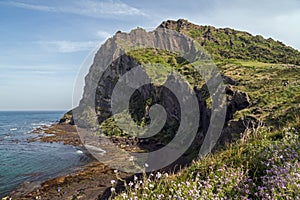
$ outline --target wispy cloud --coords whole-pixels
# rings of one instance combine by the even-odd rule
[[[57,11],[56,8],[48,6],[39,5],[29,4],[21,2],[10,1],[8,2],[1,2],[1,4],[3,4],[15,7],[26,9],[42,11],[52,12],[56,12]]]
[[[109,16],[145,16],[145,13],[139,9],[131,6],[120,1],[103,1],[103,2],[92,0],[78,0],[74,1],[68,0],[62,0],[67,3],[63,4],[55,5],[44,5],[25,3],[20,1],[16,1],[0,2],[0,4],[15,7],[26,9],[41,11],[50,12],[64,13],[80,15],[86,16],[90,17],[101,18]]]
[[[79,41],[81,42],[74,41],[59,40],[55,41],[38,41],[37,43],[41,45],[46,48],[51,49],[55,49],[55,51],[63,53],[70,53],[82,51],[89,51],[95,49],[97,46],[98,48],[99,42],[97,41]]]
[[[107,32],[103,31],[99,30],[101,31],[97,31],[96,36],[100,38],[105,39],[111,36],[111,34]]]

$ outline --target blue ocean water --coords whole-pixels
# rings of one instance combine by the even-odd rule
[[[30,133],[33,129],[42,125],[47,125],[56,122],[64,113],[64,111],[33,111],[29,112],[21,111],[13,111],[7,112],[1,111],[0,114],[0,190],[0,197],[6,196],[19,185],[26,181],[30,181],[43,180],[63,174],[88,162],[89,158],[85,155],[76,153],[78,149],[75,147],[58,143],[50,143],[34,142],[28,143],[28,139],[35,137],[37,135]]]

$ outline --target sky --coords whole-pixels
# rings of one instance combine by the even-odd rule
[[[105,40],[119,30],[126,32],[137,27],[141,27],[150,30],[158,26],[163,20],[183,18],[200,25],[212,25],[216,27],[228,27],[250,32],[255,35],[261,35],[267,38],[271,37],[299,50],[300,46],[300,0],[277,1],[271,0],[205,0],[187,0],[183,1],[169,0],[154,0],[150,1],[132,0],[55,0],[48,1],[36,0],[0,0],[0,110],[67,110],[75,106],[78,100],[73,102],[73,92],[81,94],[81,88],[73,88],[76,80],[82,81],[92,61],[95,52]]]

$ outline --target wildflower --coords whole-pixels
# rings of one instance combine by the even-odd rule
[[[156,175],[156,179],[157,177],[159,179],[162,175],[159,171]]]
[[[124,199],[128,197],[126,193],[122,193],[121,195]]]
[[[114,185],[116,181],[115,180],[111,180],[111,185]]]
[[[130,162],[134,161],[134,157],[132,156],[130,156],[129,160]]]
[[[133,186],[133,182],[130,181],[128,185],[131,187]]]

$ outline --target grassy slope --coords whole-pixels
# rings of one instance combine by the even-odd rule
[[[239,90],[247,92],[251,99],[252,104],[250,108],[236,113],[235,119],[248,116],[252,116],[262,121],[263,125],[256,129],[246,131],[243,137],[234,143],[227,146],[226,148],[195,162],[189,167],[176,174],[163,175],[159,173],[146,176],[141,180],[136,180],[126,188],[125,192],[116,197],[116,199],[124,199],[137,197],[141,199],[210,199],[214,198],[219,199],[223,198],[236,199],[268,199],[270,195],[276,199],[299,198],[300,184],[299,144],[300,116],[300,89],[299,82],[300,78],[299,67],[285,63],[299,64],[299,52],[271,39],[266,40],[258,36],[253,37],[247,33],[223,29],[217,30],[213,28],[197,26],[193,28],[178,31],[185,33],[204,43],[205,47],[213,56],[218,66],[224,74],[238,81],[238,85],[233,87]],[[209,30],[214,39],[207,40],[202,38]],[[225,31],[231,31],[231,35],[224,35]],[[288,84],[284,86],[286,80]]]
[[[191,37],[198,41],[201,45],[205,47],[206,49],[215,60],[232,59],[253,60],[261,62],[270,63],[274,63],[295,64],[300,65],[300,52],[286,45],[279,41],[276,41],[271,38],[265,40],[261,35],[254,36],[249,33],[228,28],[216,28],[212,26],[201,26],[190,23],[185,20],[180,20],[176,21],[168,21],[168,25],[163,25],[167,22],[163,22],[161,26],[163,27],[172,29],[178,31]]]
[[[299,118],[299,112],[300,95],[299,97],[300,91],[299,83],[300,77],[300,71],[299,67],[295,68],[292,68],[286,65],[278,64],[271,64],[252,61],[233,60],[230,64],[220,64],[219,66],[225,75],[231,77],[240,83],[236,86],[232,86],[235,88],[247,92],[251,99],[252,105],[250,108],[242,111],[237,114],[236,118],[243,116],[252,116],[262,121],[266,122],[268,126],[284,127],[286,123],[295,119]],[[288,85],[284,86],[284,81],[288,81]]]
[[[300,104],[300,91],[299,82],[300,78],[299,68],[290,68],[285,65],[264,63],[253,61],[233,60],[218,64],[224,74],[233,78],[239,82],[235,89],[246,91],[249,95],[253,104],[250,108],[237,113],[235,117],[236,119],[247,116],[252,116],[266,123],[265,125],[253,130],[247,130],[244,134],[243,138],[212,155],[208,155],[206,158],[196,161],[189,167],[176,174],[166,176],[166,175],[155,174],[140,180],[135,181],[133,187],[127,187],[126,192],[121,194],[115,199],[123,199],[123,196],[134,197],[141,199],[173,199],[177,197],[185,199],[193,199],[197,198],[202,199],[223,198],[252,198],[256,199],[267,198],[269,194],[277,199],[290,197],[295,198],[300,195],[300,170],[298,153],[300,154],[299,144],[300,116],[299,110]],[[289,84],[283,87],[282,80],[288,80]],[[281,170],[285,172],[277,174]],[[138,183],[142,180],[142,184]]]

